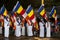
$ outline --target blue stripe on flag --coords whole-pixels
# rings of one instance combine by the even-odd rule
[[[13,12],[16,12],[20,6],[20,5],[19,1],[18,1],[15,6],[13,10]]]
[[[5,10],[5,7],[3,5],[1,9],[1,14],[3,14]]]
[[[28,10],[27,8],[26,14],[27,13],[28,14],[32,9],[31,5]]]
[[[53,7],[51,11],[50,15],[51,17],[54,13],[54,11],[55,7]]]
[[[44,8],[44,5],[43,7],[42,4],[38,10],[39,14]]]

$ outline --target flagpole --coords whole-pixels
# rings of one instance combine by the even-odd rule
[[[44,4],[44,0],[40,0],[43,2],[41,4],[43,5]]]

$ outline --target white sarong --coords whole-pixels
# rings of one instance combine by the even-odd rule
[[[22,27],[22,35],[25,36],[25,27],[26,26]]]
[[[27,24],[27,32],[28,36],[33,36],[32,27],[33,29],[33,27]]]
[[[44,26],[42,22],[39,22],[40,30],[40,35],[38,36],[43,37],[44,37]]]
[[[47,23],[46,24],[46,37],[51,37],[51,31],[50,27],[50,22],[49,22]],[[47,26],[48,24],[49,26]]]
[[[16,37],[20,37],[21,35],[21,26],[17,24],[19,23],[16,22],[16,28],[15,33]]]
[[[9,37],[9,23],[5,18],[4,21],[4,26],[5,30],[4,31],[4,35],[5,37]]]

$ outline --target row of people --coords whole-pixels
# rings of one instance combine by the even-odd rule
[[[24,24],[25,20],[26,19],[22,19],[22,22],[19,16],[15,17],[14,15],[12,18],[13,21],[12,21],[15,28],[15,35],[16,37],[20,37],[22,34],[24,37],[25,34],[25,29],[26,31],[25,26]],[[39,37],[44,37],[44,27],[47,27],[46,28],[46,37],[51,37],[51,24],[49,19],[45,24],[42,19],[39,23],[39,30],[40,28],[39,33]],[[7,16],[6,16],[3,18],[4,22],[4,35],[5,37],[9,37],[9,33],[10,23],[10,18],[8,14]],[[33,36],[33,30],[32,32],[33,26],[32,22],[31,24],[26,23],[27,33],[28,36]],[[44,25],[45,25],[46,26],[44,26]],[[21,31],[21,29],[22,29],[22,30]]]

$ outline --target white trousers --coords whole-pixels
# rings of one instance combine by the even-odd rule
[[[44,27],[40,27],[40,35],[38,36],[43,37],[44,37]]]
[[[51,32],[50,27],[47,27],[46,30],[46,37],[51,37]]]
[[[4,32],[4,36],[7,37],[9,37],[9,26],[5,26],[7,27],[3,27],[5,28]]]
[[[22,35],[25,36],[25,27],[22,27]]]
[[[15,33],[16,37],[20,37],[21,35],[21,26],[16,26],[16,28]]]
[[[33,26],[27,26],[27,32],[28,36],[33,36],[32,27]]]

